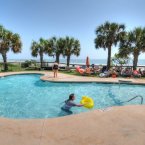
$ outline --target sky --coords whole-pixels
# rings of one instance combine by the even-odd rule
[[[30,48],[32,40],[38,41],[40,37],[48,39],[53,36],[60,37],[70,36],[80,40],[81,46],[81,52],[78,58],[82,59],[88,56],[93,59],[106,59],[108,53],[102,49],[95,49],[94,40],[96,36],[95,31],[98,26],[102,24],[106,21],[115,22],[122,24],[125,24],[127,30],[129,31],[138,26],[145,27],[145,0],[0,0],[0,6],[1,4],[0,13],[0,25],[2,25],[6,28],[20,35],[23,43],[22,53],[18,54],[14,54],[11,52],[8,53],[8,59],[32,59]],[[112,57],[118,50],[118,48],[113,48]],[[145,59],[145,54],[141,54],[139,59]],[[45,59],[49,58],[45,55]]]

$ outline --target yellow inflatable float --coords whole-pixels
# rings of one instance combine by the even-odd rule
[[[85,105],[83,106],[89,109],[93,108],[94,107],[94,103],[93,99],[87,96],[82,96],[82,100],[79,102],[83,105]]]

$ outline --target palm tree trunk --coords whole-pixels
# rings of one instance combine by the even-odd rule
[[[68,55],[67,58],[67,65],[69,68],[70,60],[70,55]]]
[[[56,62],[59,63],[59,60],[60,54],[56,54]]]
[[[107,70],[109,70],[111,65],[111,47],[108,48],[108,53],[107,66]]]
[[[139,55],[138,54],[134,54],[133,63],[133,69],[135,70],[137,67],[138,59]]]
[[[6,53],[3,53],[2,55],[4,68],[4,71],[7,71],[8,69],[7,58]]]
[[[40,54],[40,58],[41,68],[43,67],[43,54]]]

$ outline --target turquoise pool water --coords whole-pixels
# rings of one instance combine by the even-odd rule
[[[82,96],[85,95],[89,96],[93,98],[96,106],[92,109],[100,109],[105,108],[111,106],[118,106],[132,104],[140,104],[140,97],[128,103],[121,104],[120,102],[125,101],[137,95],[142,95],[145,99],[145,86],[138,85],[134,85],[120,84],[120,88],[118,84],[111,84],[89,83],[58,83],[44,82],[40,80],[40,75],[34,74],[29,75],[18,75],[8,76],[0,79],[0,117],[17,118],[49,118],[68,115],[59,108],[64,104],[62,102],[66,100],[71,93],[75,93],[76,97],[75,103],[79,103]],[[71,110],[75,113],[74,114],[82,112],[91,111],[87,109],[82,107],[81,108],[75,107]]]

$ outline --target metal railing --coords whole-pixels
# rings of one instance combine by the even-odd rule
[[[15,61],[17,62],[7,62],[8,66],[10,70],[14,67],[12,66],[18,66],[21,70],[23,68],[23,64],[28,62]],[[45,69],[52,67],[52,64],[55,62],[43,62],[42,64],[42,68],[47,68]],[[82,67],[87,65],[83,64],[75,63],[70,63],[70,68],[74,68],[79,65],[80,66]],[[113,67],[126,69],[124,68],[131,68],[132,70],[133,66],[129,65],[125,65],[127,66],[110,66]],[[33,63],[36,67],[40,68],[41,64],[40,62],[32,62],[32,65]],[[4,69],[3,66],[4,63],[2,62],[0,62],[0,71],[2,71]],[[60,63],[60,65],[63,69],[66,65],[66,63],[62,63],[64,62]],[[100,64],[94,66],[98,66],[100,69],[104,67],[102,66],[107,66],[105,65],[98,65]],[[144,68],[145,70],[145,66],[138,66],[138,68]],[[92,66],[91,64],[90,66]]]

